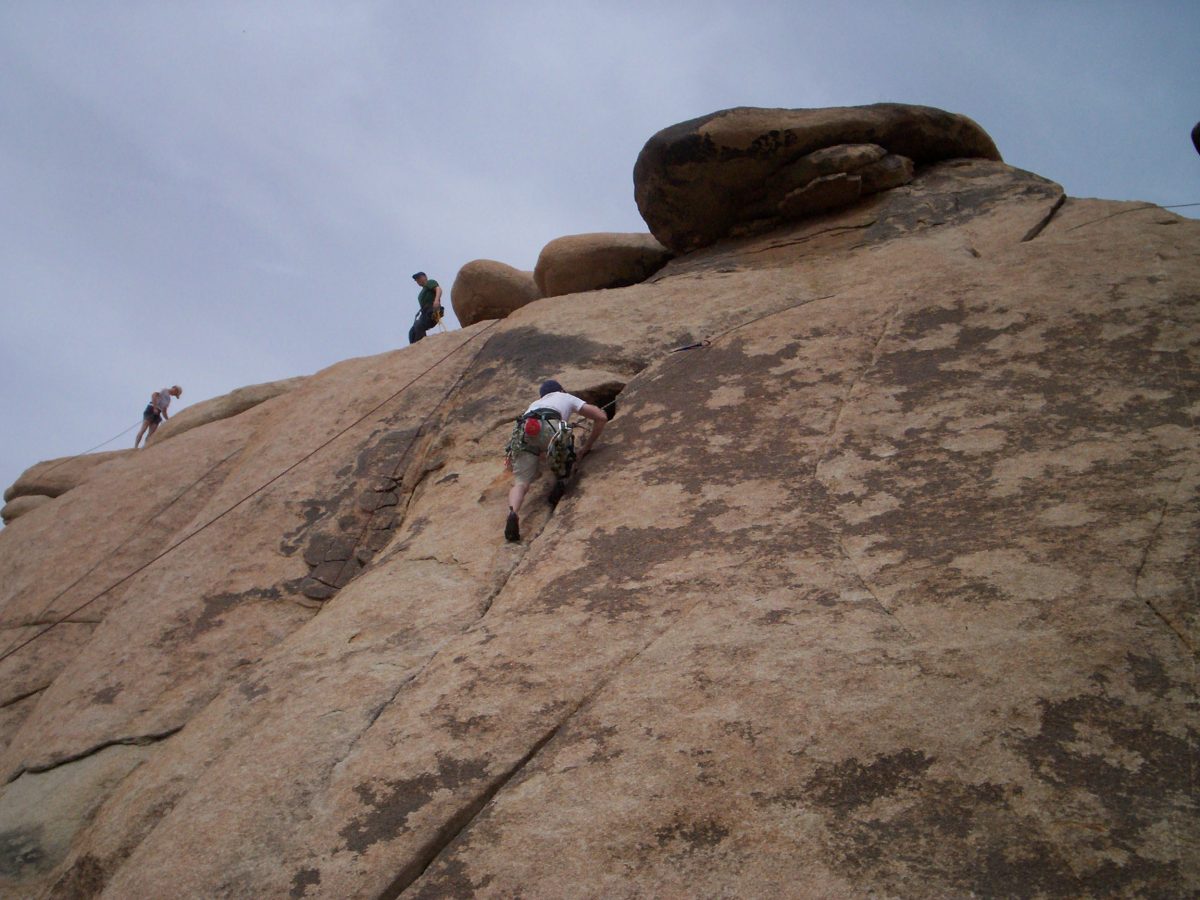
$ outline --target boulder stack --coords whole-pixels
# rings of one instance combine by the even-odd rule
[[[517,309],[541,297],[533,272],[520,270],[501,262],[485,259],[478,259],[463,265],[453,283],[450,300],[455,313],[463,327],[488,319],[502,319]]]
[[[590,233],[560,237],[547,244],[540,253],[534,272],[535,279],[542,296],[546,297],[633,285],[641,282],[660,269],[673,255],[649,233]]]
[[[767,109],[743,107],[721,111],[661,130],[644,145],[634,169],[635,200],[653,235],[668,249],[682,254],[727,236],[760,233],[786,222],[855,202],[862,196],[906,183],[913,177],[914,167],[950,158],[966,157],[999,160],[1000,156],[990,137],[969,118],[929,107],[879,103],[871,106],[818,109]]]

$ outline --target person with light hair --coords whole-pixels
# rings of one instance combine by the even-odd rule
[[[138,449],[144,434],[148,443],[162,421],[169,419],[168,410],[172,397],[179,398],[182,394],[182,387],[175,385],[152,393],[150,403],[145,407],[142,423],[135,440],[134,448]]]

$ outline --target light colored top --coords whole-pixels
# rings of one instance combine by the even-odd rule
[[[552,392],[540,398],[530,405],[525,412],[529,413],[536,409],[547,408],[557,411],[565,423],[584,405],[585,401],[575,396],[565,392]]]
[[[172,396],[170,392],[171,388],[167,387],[162,389],[158,392],[156,397],[153,401],[153,405],[161,412],[166,412],[169,406]]]

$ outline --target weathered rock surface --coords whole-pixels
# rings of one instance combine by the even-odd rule
[[[628,286],[642,282],[661,268],[673,255],[651,235],[643,233],[589,233],[560,237],[548,243],[540,253],[534,271],[534,277],[541,295],[545,297]]]
[[[157,443],[201,425],[238,415],[266,401],[296,388],[305,381],[302,376],[242,387],[224,395],[200,402],[187,407],[160,425],[153,437],[148,439],[148,443]]]
[[[787,221],[858,201],[859,197],[909,181],[913,167],[953,158],[1001,159],[995,145],[982,128],[968,118],[929,107],[895,104],[877,104],[868,106],[818,109],[732,108],[666,128],[649,139],[639,156],[634,170],[635,200],[652,233],[663,245],[678,253],[694,250],[726,236],[770,231]]]
[[[928,165],[910,183],[818,218],[675,258],[647,283],[596,293],[587,305],[554,298],[387,355],[334,365],[248,419],[208,423],[112,466],[55,501],[55,516],[27,515],[0,533],[0,627],[12,645],[54,618],[68,620],[0,661],[3,882],[11,896],[928,896],[1188,896],[1200,889],[1194,790],[1200,446],[1200,224],[1153,207],[1063,198],[1059,186],[993,161]],[[527,503],[519,546],[500,539],[507,492],[498,450],[539,379],[553,374],[571,388],[620,393],[618,414],[553,515],[541,482]],[[301,585],[332,561],[334,593],[314,610]],[[63,784],[72,785],[72,809],[53,807]]]
[[[3,492],[6,503],[18,497],[37,495],[56,497],[76,487],[91,477],[96,469],[118,459],[132,455],[134,450],[119,450],[52,459],[37,463],[26,470]]]
[[[46,495],[34,494],[17,497],[5,504],[0,511],[0,516],[6,524],[42,505],[49,502],[55,498]]]
[[[532,272],[520,270],[498,261],[482,259],[466,263],[457,274],[451,290],[450,302],[459,321],[464,327],[490,319],[503,319],[516,310],[539,298],[540,294]]]

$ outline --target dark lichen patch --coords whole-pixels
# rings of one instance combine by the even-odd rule
[[[907,748],[892,754],[879,756],[865,765],[854,757],[835,765],[819,769],[807,782],[804,788],[811,793],[814,803],[842,814],[872,803],[879,798],[888,796],[917,782],[926,772],[934,761],[921,752]]]
[[[444,728],[456,739],[460,739],[493,731],[495,730],[495,716],[480,714],[470,716],[464,719],[449,714],[443,717]]]
[[[893,808],[876,817],[857,811],[828,822],[836,853],[850,878],[903,895],[960,896],[1080,896],[1082,885],[1056,848],[1044,839],[1036,824],[1013,813],[1000,786],[928,779],[914,785],[892,800]]]
[[[360,784],[353,789],[366,809],[338,832],[348,850],[361,854],[375,844],[391,840],[406,832],[409,817],[430,802],[436,794],[442,791],[455,791],[473,783],[482,783],[489,771],[487,760],[460,760],[439,753],[437,758],[438,770],[409,778]]]
[[[1089,790],[1106,807],[1116,830],[1129,833],[1152,824],[1173,798],[1180,802],[1191,796],[1190,771],[1195,762],[1196,733],[1189,729],[1185,738],[1159,730],[1146,713],[1109,697],[1083,695],[1059,701],[1043,701],[1040,732],[1017,743],[1039,778],[1058,786]]]
[[[447,852],[438,857],[426,872],[404,892],[404,897],[413,900],[445,900],[449,898],[469,898],[478,896],[494,882],[494,875],[486,874],[477,880],[471,879],[468,864],[463,860],[469,851],[469,845],[460,834],[450,845]],[[519,897],[520,893],[507,896]]]
[[[95,692],[92,696],[92,702],[101,705],[111,705],[119,694],[123,691],[124,685],[119,683],[115,685],[109,685],[102,689]]]
[[[15,879],[28,876],[42,870],[50,865],[43,841],[43,828],[38,826],[8,829],[0,833],[0,875]]]
[[[112,875],[112,864],[90,853],[85,853],[78,858],[54,884],[47,895],[56,898],[88,898],[100,896]]]
[[[239,692],[248,700],[254,700],[271,692],[264,680],[255,680],[253,681],[245,681],[239,685]]]
[[[1059,185],[1028,172],[1019,173],[1026,183],[1016,186],[1012,180],[995,183],[969,184],[972,178],[988,179],[997,171],[991,164],[979,163],[975,175],[965,168],[944,164],[922,169],[914,183],[882,193],[875,209],[876,221],[864,232],[863,243],[877,243],[929,228],[947,225],[960,225],[980,216],[1000,205],[1019,199],[1052,203],[1057,201],[1062,192]],[[1022,235],[1014,233],[1013,242],[1017,242]]]
[[[224,624],[226,615],[244,603],[259,600],[278,600],[282,594],[278,587],[256,588],[241,592],[225,593],[204,597],[200,613],[193,620],[185,618],[181,624],[163,633],[154,645],[161,648],[171,643],[192,643],[207,632],[218,628]]]
[[[714,819],[709,818],[698,821],[678,820],[655,830],[654,834],[655,846],[662,849],[669,849],[680,855],[690,855],[700,852],[709,851],[716,847],[729,836],[731,829]]]
[[[319,887],[321,880],[320,870],[315,868],[306,867],[300,869],[294,873],[289,893],[289,897],[299,900],[307,895],[309,887]]]
[[[1157,658],[1128,653],[1126,659],[1135,689],[1140,692],[1147,693],[1160,698],[1165,697],[1173,688],[1172,682],[1161,660]]]
[[[762,730],[754,726],[753,722],[746,720],[721,721],[720,727],[725,734],[733,736],[751,745],[755,745]]]

